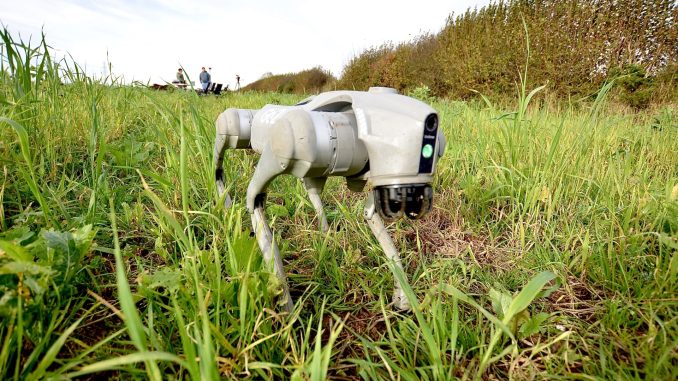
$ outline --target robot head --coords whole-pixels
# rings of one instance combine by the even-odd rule
[[[424,216],[432,207],[433,190],[430,183],[415,183],[413,184],[383,185],[375,187],[373,191],[377,210],[384,219],[391,220],[400,218],[403,214],[411,219],[418,219]],[[430,113],[423,122],[423,134],[419,164],[419,174],[433,173],[433,167],[437,158],[441,155],[445,145],[444,137],[438,130],[438,118],[436,113]],[[438,150],[436,154],[436,139],[441,141],[438,145]]]
[[[331,176],[344,176],[351,190],[362,190],[366,184],[372,190],[377,212],[386,220],[392,220],[405,216],[412,219],[419,219],[431,209],[433,193],[431,185],[436,163],[444,151],[445,139],[440,131],[437,112],[421,101],[398,94],[391,88],[371,88],[369,92],[339,91],[323,93],[292,106],[269,105],[260,110],[226,110],[219,118],[217,124],[217,143],[234,148],[252,148],[263,155],[258,166],[266,165],[274,176],[286,173],[302,178],[321,178]],[[274,159],[263,161],[264,155],[273,156]],[[261,192],[268,183],[260,185]]]

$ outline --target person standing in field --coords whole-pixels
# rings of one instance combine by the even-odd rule
[[[202,67],[202,71],[200,74],[199,79],[201,83],[203,91],[205,94],[211,81],[211,75],[205,69],[205,67]]]
[[[236,76],[236,85],[235,90],[239,90],[240,88],[240,77],[237,73]]]

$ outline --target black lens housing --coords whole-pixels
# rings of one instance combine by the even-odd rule
[[[426,132],[434,132],[437,130],[438,126],[438,118],[436,114],[432,114],[428,115],[424,123],[425,128]]]
[[[418,219],[422,217],[432,209],[433,190],[430,184],[400,184],[375,187],[373,191],[376,209],[380,216],[385,220],[392,221],[400,218],[404,215],[411,219]]]

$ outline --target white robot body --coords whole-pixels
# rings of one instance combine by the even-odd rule
[[[280,256],[264,216],[265,190],[274,178],[283,174],[291,174],[303,180],[324,231],[328,228],[320,198],[327,176],[344,176],[351,190],[360,191],[367,185],[371,191],[365,211],[365,217],[388,257],[399,267],[400,258],[385,230],[381,217],[390,221],[405,216],[414,219],[421,218],[431,207],[433,193],[431,185],[436,162],[444,151],[445,139],[439,130],[437,113],[429,106],[415,99],[400,95],[388,88],[372,88],[370,92],[338,91],[323,93],[292,106],[268,105],[259,110],[228,109],[218,117],[214,152],[216,167],[216,178],[220,194],[225,192],[222,164],[226,148],[250,148],[262,155],[247,190],[246,202],[260,246],[268,263],[272,263],[284,287],[288,310],[292,307]],[[397,281],[394,302],[402,309],[410,307]],[[231,200],[227,193],[225,203],[230,207]]]
[[[268,105],[256,113],[252,121],[251,147],[257,152],[263,153],[267,144],[271,145],[272,152],[283,161],[291,160],[293,169],[285,172],[301,178],[308,177],[351,176],[364,168],[368,160],[367,153],[364,146],[359,140],[354,128],[355,122],[353,113],[308,111],[298,106],[278,106]]]
[[[354,127],[357,131],[359,140],[366,146],[370,163],[370,173],[367,177],[370,186],[392,185],[412,183],[430,183],[432,179],[433,165],[437,157],[436,151],[430,157],[430,165],[420,169],[421,153],[422,145],[416,144],[423,141],[424,135],[428,135],[427,143],[434,151],[440,147],[436,144],[437,136],[437,121],[433,131],[425,134],[424,122],[431,115],[436,115],[436,111],[426,104],[415,99],[397,94],[383,88],[379,88],[370,92],[346,91],[329,92],[318,95],[302,106],[311,110],[338,111],[348,110],[353,113],[356,123]]]

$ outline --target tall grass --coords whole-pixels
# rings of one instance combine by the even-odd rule
[[[412,314],[395,313],[387,302],[393,282],[389,265],[361,217],[363,196],[349,193],[339,179],[331,179],[323,196],[332,232],[324,235],[315,229],[313,209],[297,179],[279,178],[271,185],[269,209],[297,303],[290,315],[275,306],[279,290],[275,276],[266,272],[249,226],[242,195],[257,159],[248,152],[230,152],[225,176],[233,182],[235,206],[225,211],[215,191],[212,169],[213,120],[226,107],[258,108],[267,103],[294,104],[301,96],[246,93],[201,98],[190,92],[166,93],[85,78],[73,63],[53,62],[44,41],[36,48],[13,40],[5,29],[0,88],[0,167],[4,168],[0,191],[0,379],[81,377],[228,379],[294,378],[439,379],[572,377],[670,379],[676,378],[676,263],[678,220],[678,132],[672,119],[653,129],[654,113],[629,114],[606,105],[603,88],[598,99],[550,107],[529,106],[526,87],[512,112],[483,104],[434,100],[449,147],[438,168],[434,212],[418,224],[402,221],[390,226],[411,283],[405,289],[415,308]],[[44,71],[29,69],[44,60]]]

